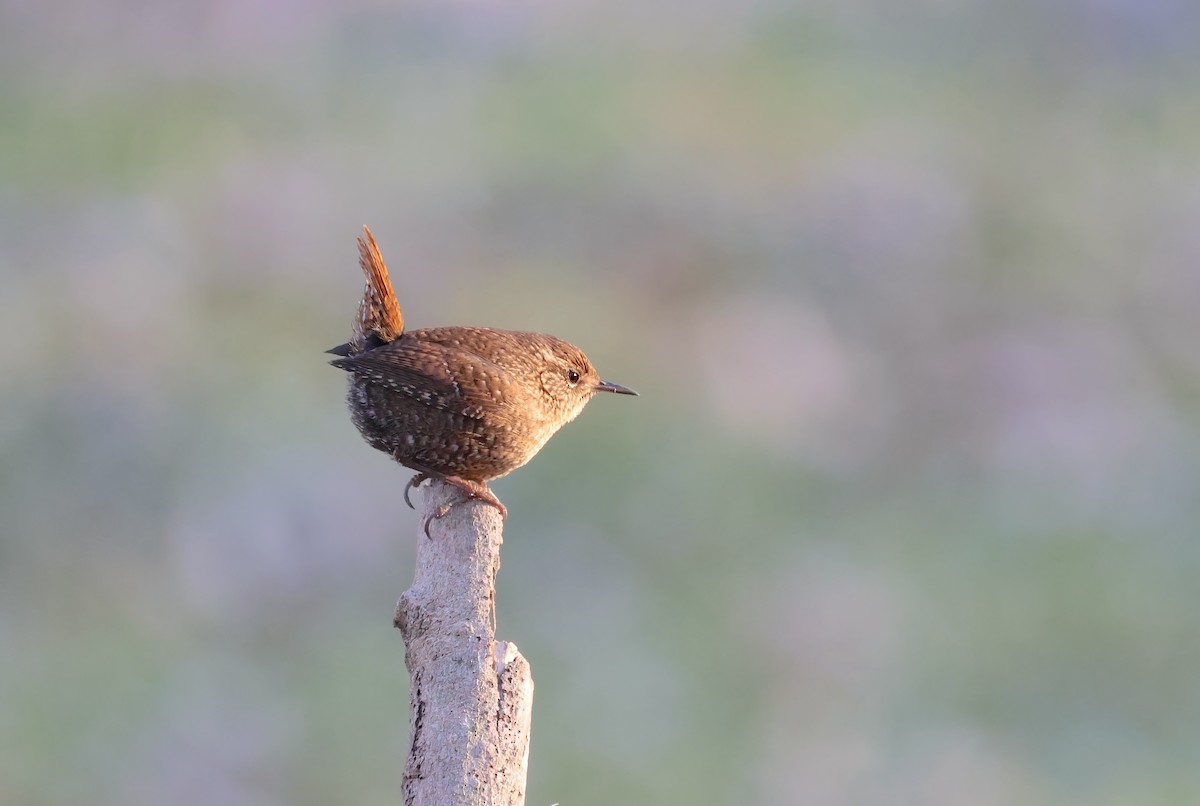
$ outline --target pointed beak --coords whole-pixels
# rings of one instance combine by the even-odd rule
[[[594,387],[596,391],[603,391],[618,394],[637,396],[637,392],[627,387],[612,382],[602,381]]]

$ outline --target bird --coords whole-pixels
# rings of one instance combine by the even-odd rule
[[[353,423],[367,443],[416,473],[404,488],[404,498],[410,507],[409,491],[429,479],[439,479],[460,489],[470,499],[493,505],[505,519],[508,511],[487,484],[528,463],[560,428],[577,417],[592,398],[601,393],[636,396],[634,389],[602,379],[582,350],[566,340],[542,333],[469,326],[447,326],[407,330],[385,262],[368,226],[358,241],[360,263],[366,282],[351,340],[327,351],[337,356],[330,363],[350,374],[347,402]],[[451,506],[445,504],[433,517],[442,518]]]

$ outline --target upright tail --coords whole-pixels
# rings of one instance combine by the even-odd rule
[[[369,228],[364,225],[364,236],[357,239],[360,256],[360,263],[366,282],[363,297],[359,307],[357,320],[354,324],[353,337],[348,346],[348,352],[356,352],[393,341],[401,336],[404,330],[403,317],[386,266],[376,242]]]

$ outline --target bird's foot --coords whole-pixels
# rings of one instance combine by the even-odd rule
[[[442,480],[458,488],[468,495],[468,499],[476,499],[496,507],[500,512],[502,519],[507,519],[507,510],[504,504],[493,493],[486,483],[468,480],[455,476],[444,476]]]
[[[485,483],[470,480],[455,476],[435,476],[445,482],[458,488],[466,494],[468,501],[474,499],[493,506],[499,510],[502,520],[507,519],[507,508],[495,495]],[[426,536],[430,538],[429,529],[430,520],[443,518],[452,507],[461,502],[446,503],[439,507],[437,511],[425,519],[423,526]],[[420,473],[414,480],[418,478],[422,481],[426,478],[434,478],[434,476]]]

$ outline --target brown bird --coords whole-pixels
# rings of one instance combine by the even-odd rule
[[[351,373],[348,401],[353,421],[367,442],[417,472],[403,492],[409,506],[408,490],[429,478],[441,479],[462,489],[469,496],[496,506],[505,518],[508,512],[485,482],[505,475],[528,462],[561,427],[575,418],[594,395],[602,391],[635,396],[633,389],[602,380],[582,351],[564,340],[545,334],[478,327],[440,327],[405,331],[402,315],[384,262],[370,230],[364,226],[365,238],[359,238],[360,263],[367,281],[352,340],[328,351],[339,356],[330,363]]]

